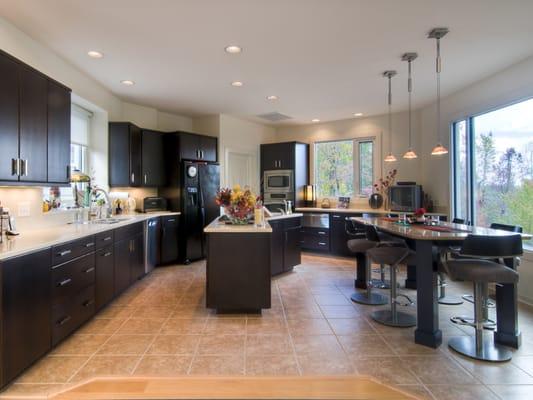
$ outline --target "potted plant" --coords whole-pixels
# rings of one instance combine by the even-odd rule
[[[389,171],[385,178],[380,178],[377,183],[373,184],[373,192],[369,198],[369,204],[372,209],[376,209],[380,208],[383,204],[386,197],[387,197],[389,188],[393,185],[397,174],[397,169],[392,169],[394,170]],[[386,203],[385,209],[388,208]]]
[[[233,189],[227,188],[221,188],[217,193],[215,201],[219,206],[223,207],[226,214],[232,224],[248,224],[253,217],[255,204],[256,206],[257,198],[248,188],[243,189],[237,184]]]
[[[416,222],[423,223],[425,222],[425,216],[426,212],[427,212],[425,208],[419,208],[414,211],[415,220]]]

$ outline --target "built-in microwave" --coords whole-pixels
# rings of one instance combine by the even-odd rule
[[[390,187],[389,190],[390,207],[391,211],[412,212],[421,207],[422,203],[423,194],[422,190],[422,186],[418,185],[396,185]]]
[[[264,172],[263,181],[263,188],[265,193],[268,192],[274,193],[277,192],[281,192],[285,193],[290,192],[294,192],[294,185],[293,181],[294,171],[292,170],[269,170]]]

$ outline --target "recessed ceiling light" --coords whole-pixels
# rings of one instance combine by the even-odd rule
[[[121,80],[121,83],[128,86],[131,86],[135,84],[135,82],[131,80]]]
[[[243,86],[243,82],[239,81],[233,81],[231,84],[232,86],[237,87],[241,87]]]
[[[278,100],[278,97],[275,95],[269,95],[271,96],[267,96],[267,100],[272,101]]]
[[[237,54],[242,52],[242,48],[240,46],[234,45],[229,45],[225,47],[225,51],[230,54]]]
[[[354,114],[355,117],[359,117],[363,116],[363,113],[359,112]]]
[[[88,56],[92,58],[95,58],[100,59],[98,58],[103,58],[103,53],[96,51],[92,50],[87,52]]]
[[[312,120],[311,122],[315,123],[320,122],[320,119],[315,119],[317,118],[313,119]]]

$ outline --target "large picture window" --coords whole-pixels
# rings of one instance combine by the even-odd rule
[[[453,123],[453,160],[454,166],[453,183],[454,217],[466,219],[479,226],[487,226],[495,222],[522,226],[525,231],[529,232],[533,230],[533,99],[518,103]]]
[[[374,154],[374,139],[350,139],[315,143],[314,148],[314,173],[318,196],[322,197],[357,196],[367,196],[372,193],[372,187],[374,179],[374,170],[373,166]]]

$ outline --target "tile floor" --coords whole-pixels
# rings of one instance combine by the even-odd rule
[[[303,255],[303,263],[291,273],[272,279],[272,309],[264,311],[262,315],[242,315],[218,316],[205,308],[205,263],[199,262],[191,265],[160,268],[131,288],[25,373],[0,395],[5,398],[12,396],[45,395],[91,377],[116,375],[173,376],[191,374],[256,375],[365,374],[401,388],[423,399],[530,399],[533,388],[533,309],[522,305],[519,316],[523,337],[523,347],[515,352],[512,362],[497,365],[472,361],[453,353],[444,344],[437,350],[413,344],[413,329],[390,328],[372,322],[368,315],[375,307],[354,304],[348,298],[353,293],[354,265],[353,260],[311,255]],[[452,335],[472,334],[472,329],[458,327],[449,322],[450,315],[473,314],[472,305],[461,306],[440,306],[440,322],[445,340]],[[460,295],[469,289],[452,284],[448,291]],[[415,298],[416,292],[402,290]]]

